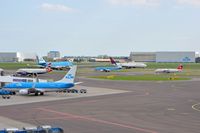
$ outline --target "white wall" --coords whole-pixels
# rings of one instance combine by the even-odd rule
[[[0,52],[0,62],[21,62],[25,60],[23,59],[36,59],[36,54],[34,53],[28,53],[14,52]]]
[[[36,59],[36,54],[34,53],[27,53],[17,52],[18,61],[21,62],[25,60],[23,59]]]
[[[18,61],[16,52],[0,52],[0,62],[17,62]]]
[[[195,62],[195,52],[191,51],[192,52],[188,51],[190,52],[185,51],[187,52],[182,51],[184,52],[179,51],[181,52],[166,52],[162,51],[164,52],[156,52],[156,62]]]

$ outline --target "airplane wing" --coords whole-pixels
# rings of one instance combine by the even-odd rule
[[[77,83],[73,83],[76,85],[83,83],[84,82],[75,82]]]

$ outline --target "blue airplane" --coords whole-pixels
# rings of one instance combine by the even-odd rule
[[[108,72],[116,70],[119,70],[123,68],[119,65],[114,64],[116,65],[112,67],[96,67],[95,70],[98,71],[104,72]],[[112,62],[111,58],[110,59]]]
[[[76,84],[80,84],[78,83],[74,83],[75,76],[77,68],[77,66],[72,66],[70,70],[68,72],[61,80],[53,82],[15,82],[7,84],[2,88],[5,90],[7,90],[13,92],[19,92],[19,94],[26,95],[31,94],[35,94],[36,96],[40,95],[44,95],[44,92],[62,92],[70,90],[70,88],[74,87]],[[80,91],[82,94],[81,90]],[[87,92],[82,92],[85,93]]]
[[[55,62],[47,62],[42,58],[38,59],[40,58],[37,56],[36,57],[37,63],[39,66],[46,67],[50,66],[50,68],[60,70],[64,68],[69,68],[67,67],[73,66],[73,63],[69,61]]]
[[[116,70],[119,70],[123,68],[119,67],[115,66],[117,67],[96,67],[95,70],[98,71],[104,72],[108,72]]]

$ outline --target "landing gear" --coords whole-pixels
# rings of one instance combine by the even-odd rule
[[[5,99],[10,99],[10,96],[8,95],[2,95],[2,98]]]
[[[35,96],[38,96],[38,92],[37,93],[36,91]]]
[[[12,92],[12,95],[16,95],[16,92]]]
[[[66,91],[69,93],[78,93],[78,90],[74,89],[70,89]]]
[[[35,96],[44,95],[44,92],[41,92],[37,91],[36,93],[35,91]]]
[[[87,93],[87,90],[86,89],[82,89],[78,92],[83,93]]]

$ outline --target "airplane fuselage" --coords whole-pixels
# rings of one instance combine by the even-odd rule
[[[143,63],[134,62],[130,62],[128,63],[120,63],[119,65],[123,66],[121,67],[130,68],[143,68],[147,67],[147,65]]]
[[[104,72],[108,72],[116,70],[120,70],[122,68],[118,67],[96,67],[95,70],[98,71]]]
[[[13,91],[20,91],[18,90],[25,89],[34,88],[43,92],[55,91],[64,90],[70,88],[74,86],[74,83],[68,83],[52,82],[34,82],[36,83],[32,82],[20,82],[16,83],[11,83],[4,86],[3,89]]]
[[[15,73],[23,75],[34,74],[43,74],[48,72],[47,69],[27,69],[26,68],[22,69],[17,70],[17,72]]]
[[[183,70],[177,69],[169,69],[165,68],[167,69],[156,69],[155,72],[158,73],[172,73],[181,72]]]
[[[54,69],[65,68],[70,66],[74,66],[73,65],[71,62],[67,61],[63,62],[48,62],[44,63],[40,63],[38,64],[43,66],[44,67],[48,67],[46,66],[50,65],[50,67]]]

